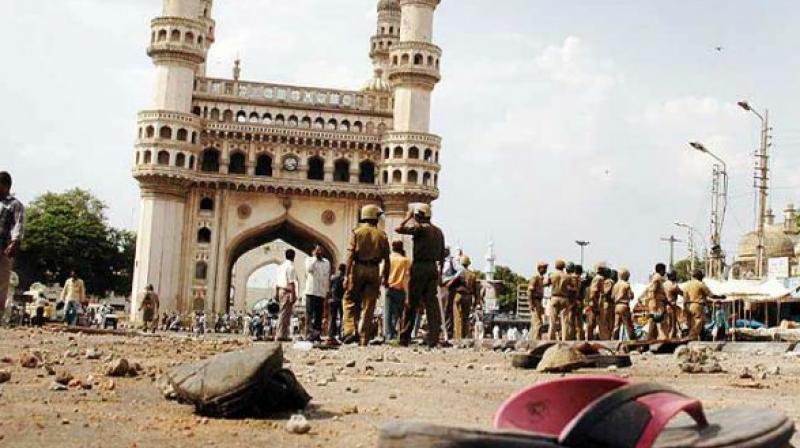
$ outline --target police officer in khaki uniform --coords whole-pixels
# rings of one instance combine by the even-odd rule
[[[548,337],[550,341],[556,341],[556,324],[560,322],[561,330],[561,340],[567,340],[567,337],[571,330],[572,322],[568,319],[569,315],[569,309],[571,305],[571,299],[574,295],[571,277],[565,272],[566,262],[562,260],[558,260],[555,264],[556,271],[550,275],[549,280],[551,287],[551,297],[548,309],[548,318],[549,322]]]
[[[459,340],[467,338],[469,334],[469,317],[476,305],[475,300],[477,289],[477,276],[475,272],[469,269],[471,265],[471,260],[468,256],[463,256],[460,262],[460,266],[458,276],[455,287],[456,294],[454,300],[453,312],[454,316],[454,339]]]
[[[634,298],[634,294],[629,283],[630,273],[628,269],[622,269],[619,274],[619,280],[615,285],[612,293],[615,304],[615,319],[613,331],[613,338],[616,340],[620,338],[620,330],[624,324],[628,340],[635,340],[634,328],[631,315],[630,303]]]
[[[602,287],[602,292],[600,304],[600,320],[598,323],[599,340],[611,340],[613,331],[615,311],[615,305],[613,295],[613,289],[616,282],[617,272],[606,268],[605,278]]]
[[[707,285],[703,282],[704,276],[703,271],[697,270],[693,272],[693,278],[684,286],[685,308],[687,320],[689,327],[689,338],[693,340],[701,340],[705,323],[706,307],[709,299],[716,299],[721,297],[713,295]]]
[[[583,267],[580,265],[576,265],[572,275],[573,285],[575,289],[573,308],[571,312],[576,339],[579,341],[585,340],[585,335],[583,318],[584,304],[587,289],[584,285],[584,281],[582,277],[583,273]]]
[[[647,333],[650,340],[663,340],[669,338],[666,330],[665,317],[667,298],[664,286],[666,271],[666,266],[662,263],[658,263],[655,268],[655,272],[651,278],[651,282],[648,287],[646,292],[648,315]]]
[[[531,341],[536,341],[540,340],[543,322],[544,307],[543,309],[544,289],[548,281],[543,277],[547,274],[548,268],[547,262],[539,262],[536,271],[530,281],[528,289],[528,298],[531,316],[531,321],[529,337]]]
[[[350,240],[346,265],[345,294],[343,298],[343,312],[344,318],[343,339],[344,343],[354,343],[357,338],[362,346],[366,345],[373,332],[375,304],[380,293],[381,281],[381,262],[384,266],[383,273],[383,284],[388,285],[390,258],[389,242],[385,233],[377,227],[378,223],[383,212],[380,208],[374,205],[366,205],[361,212],[361,225],[354,230]],[[358,308],[362,311],[359,321],[358,335],[356,335],[356,313]]]
[[[415,210],[409,211],[405,219],[395,231],[399,234],[413,236],[413,254],[408,301],[404,309],[399,338],[400,345],[409,346],[420,302],[424,307],[428,324],[428,328],[426,344],[430,347],[434,347],[438,344],[442,325],[442,312],[438,299],[437,292],[441,279],[441,270],[445,256],[445,240],[442,231],[431,223],[432,211],[430,206],[426,204],[420,206]]]
[[[597,265],[595,269],[595,275],[592,279],[588,292],[587,302],[586,335],[586,340],[596,340],[595,331],[600,323],[600,305],[603,298],[603,290],[605,283],[606,268],[602,265]]]
[[[667,280],[664,285],[665,293],[667,298],[666,311],[666,327],[667,337],[671,339],[681,337],[679,325],[679,319],[681,311],[677,303],[679,296],[684,295],[677,282],[677,275],[673,270],[667,274]]]

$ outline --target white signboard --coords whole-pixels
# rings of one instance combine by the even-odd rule
[[[785,278],[789,277],[789,258],[785,257],[783,258],[770,258],[768,261],[768,278],[773,279]]]

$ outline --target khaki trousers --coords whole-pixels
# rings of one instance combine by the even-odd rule
[[[604,299],[600,304],[600,312],[599,321],[597,322],[599,335],[599,340],[611,340],[613,331],[614,321],[614,304]]]
[[[469,334],[469,316],[472,306],[473,299],[472,295],[457,293],[455,296],[453,304],[453,313],[454,339],[459,340],[467,338]]]
[[[439,279],[438,267],[432,262],[420,262],[412,265],[409,287],[409,298],[403,313],[399,338],[401,345],[409,345],[420,305],[424,307],[427,319],[428,329],[425,342],[430,347],[434,347],[439,344],[442,324],[442,314],[437,294]]]
[[[595,331],[598,325],[599,315],[599,307],[593,305],[587,310],[586,321],[586,340],[593,341],[591,340],[596,340]]]
[[[531,341],[539,341],[541,338],[544,310],[541,299],[530,299],[530,305],[531,321],[529,337]]]
[[[343,337],[347,338],[356,334],[356,313],[360,308],[360,315],[358,333],[361,344],[366,345],[369,340],[375,333],[373,329],[375,319],[374,314],[376,304],[380,291],[380,269],[378,265],[355,264],[352,269],[350,287],[345,293],[343,300],[344,314]]]
[[[276,340],[283,339],[288,339],[290,334],[291,319],[293,314],[293,310],[296,300],[296,296],[290,290],[284,289],[280,289],[279,298],[278,298],[280,307],[278,323],[276,330]]]
[[[617,304],[615,308],[615,319],[613,333],[614,341],[620,338],[620,331],[624,324],[624,326],[629,340],[634,340],[635,339],[634,327],[632,321],[631,313],[629,305],[621,304]]]
[[[705,305],[701,303],[688,303],[686,309],[686,315],[689,328],[689,338],[695,340],[701,340],[705,322]]]
[[[561,340],[566,340],[567,336],[570,331],[571,321],[568,319],[570,303],[568,298],[565,297],[553,296],[550,301],[548,320],[549,320],[548,338],[551,342],[556,340],[556,323],[559,322],[561,327]]]
[[[576,340],[581,341],[586,340],[586,334],[585,334],[582,316],[583,309],[581,301],[575,301],[572,306],[570,311],[575,331]]]
[[[0,322],[2,322],[6,303],[9,296],[10,276],[13,265],[13,259],[8,258],[0,251]]]

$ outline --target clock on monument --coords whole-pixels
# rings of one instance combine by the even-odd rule
[[[289,156],[284,159],[284,169],[287,171],[293,172],[297,170],[299,166],[299,161],[297,157],[295,156]]]

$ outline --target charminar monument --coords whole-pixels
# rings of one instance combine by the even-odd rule
[[[334,265],[343,261],[350,232],[357,225],[360,206],[378,203],[386,212],[386,229],[393,229],[412,203],[429,203],[438,197],[440,137],[430,133],[431,94],[440,77],[441,49],[432,43],[434,13],[440,0],[379,0],[376,33],[371,39],[370,52],[375,74],[360,91],[242,81],[237,60],[232,79],[209,78],[206,73],[207,55],[216,40],[212,0],[165,0],[161,16],[152,20],[151,42],[146,52],[154,62],[156,75],[152,102],[139,115],[133,174],[140,186],[141,198],[132,306],[135,315],[137,294],[151,283],[161,298],[161,311],[190,311],[225,312],[245,305],[234,303],[233,271],[239,257],[278,239],[308,254],[318,241],[326,248]]]

